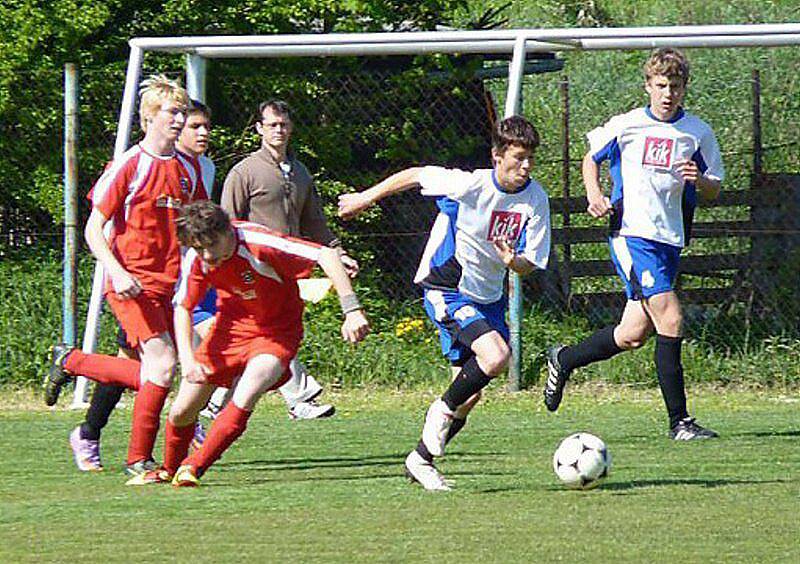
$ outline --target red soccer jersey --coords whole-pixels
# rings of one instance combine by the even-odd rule
[[[91,195],[92,203],[113,224],[109,244],[116,258],[125,269],[139,280],[144,289],[159,294],[171,295],[180,270],[180,254],[175,222],[181,204],[196,200],[208,198],[198,162],[194,159],[178,153],[167,157],[152,155],[137,144],[111,163],[92,189]],[[105,291],[112,291],[110,280]]]
[[[217,288],[217,318],[238,325],[244,325],[258,331],[269,330],[302,331],[303,303],[295,280],[309,276],[319,257],[321,245],[287,236],[250,222],[232,221],[236,246],[232,256],[215,268],[207,266],[193,248],[187,252],[182,263],[180,279],[174,301],[191,312],[204,297],[209,286]]]

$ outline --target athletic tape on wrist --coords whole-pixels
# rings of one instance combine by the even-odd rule
[[[359,301],[357,296],[354,294],[350,294],[339,297],[341,307],[343,315],[346,315],[354,311],[363,309]]]

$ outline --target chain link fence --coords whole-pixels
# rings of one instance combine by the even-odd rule
[[[335,218],[336,195],[345,191],[362,190],[391,173],[411,165],[436,164],[470,169],[490,166],[490,130],[505,102],[507,62],[477,57],[374,58],[210,61],[206,100],[215,114],[210,155],[217,164],[216,198],[229,168],[259,146],[253,124],[258,103],[272,96],[286,100],[294,110],[293,150],[315,176],[332,226],[362,265],[361,285],[397,303],[419,298],[411,281],[435,214],[435,205],[412,191],[382,202],[380,208],[346,224]],[[768,68],[756,78],[748,68],[727,69],[726,80],[709,80],[695,72],[686,105],[711,124],[721,144],[727,172],[721,204],[701,208],[696,215],[695,239],[686,252],[678,284],[691,330],[730,347],[732,339],[746,343],[770,335],[800,335],[798,220],[800,216],[800,181],[792,175],[799,166],[794,133],[800,124],[800,108],[796,101],[770,91],[786,92],[785,75]],[[555,313],[583,315],[600,324],[616,317],[621,310],[621,286],[609,264],[604,225],[586,215],[579,165],[586,148],[585,133],[615,114],[645,103],[639,67],[618,65],[629,53],[586,54],[569,60],[570,65],[585,64],[608,67],[608,73],[534,73],[547,67],[535,60],[523,85],[523,113],[537,125],[542,139],[533,175],[549,190],[556,239],[550,268],[525,279],[525,300]],[[0,123],[2,138],[18,145],[12,159],[3,155],[0,182],[0,252],[33,244],[60,246],[59,205],[63,126],[60,78],[54,75],[48,113],[37,128]],[[79,167],[83,219],[88,209],[84,197],[112,153],[124,78],[124,67],[81,72]],[[148,58],[143,75],[158,70],[179,77],[184,73],[177,58]],[[5,194],[21,194],[8,183],[24,182],[49,198],[5,198]],[[696,69],[713,60],[714,51],[702,50],[690,54]],[[762,105],[755,104],[754,85],[760,85]]]

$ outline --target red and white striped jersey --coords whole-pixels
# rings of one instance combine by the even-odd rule
[[[196,159],[177,153],[167,156],[152,155],[137,144],[111,163],[92,189],[90,196],[93,204],[112,224],[109,245],[116,258],[125,269],[139,280],[145,290],[160,294],[171,295],[178,277],[181,261],[175,222],[181,204],[208,198],[200,167]]]
[[[190,311],[203,299],[209,286],[215,287],[217,291],[217,313],[218,323],[224,320],[231,323],[248,325],[256,328],[299,330],[302,326],[303,303],[296,283],[297,279],[308,277],[319,259],[321,246],[312,242],[287,236],[250,222],[232,221],[235,238],[235,249],[231,257],[213,268],[203,262],[196,250],[191,249],[186,252],[181,267],[181,276],[173,302]]]

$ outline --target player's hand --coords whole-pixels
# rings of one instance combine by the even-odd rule
[[[204,384],[208,382],[207,376],[212,372],[208,367],[192,360],[182,365],[182,377],[190,383],[199,384]]]
[[[340,254],[340,259],[344,267],[345,271],[350,278],[355,278],[358,274],[360,270],[359,264],[357,260],[348,255],[345,251]]]
[[[511,242],[507,237],[497,237],[491,241],[493,247],[504,264],[508,267],[512,264],[516,254],[514,247]]]
[[[338,201],[338,214],[341,219],[350,219],[369,207],[371,203],[361,192],[356,193],[340,194]]]
[[[128,272],[124,270],[114,273],[109,273],[114,291],[121,300],[125,300],[134,298],[140,294],[142,290],[140,282]]]
[[[369,323],[365,315],[362,310],[356,310],[347,314],[342,325],[341,330],[342,336],[345,341],[352,343],[357,343],[364,339],[370,330]]]
[[[696,183],[700,175],[700,172],[698,168],[697,163],[692,160],[681,160],[676,162],[676,169],[678,173],[686,183],[687,182]]]
[[[608,197],[601,193],[593,194],[587,194],[588,204],[587,211],[593,218],[601,218],[613,212],[613,208]]]

